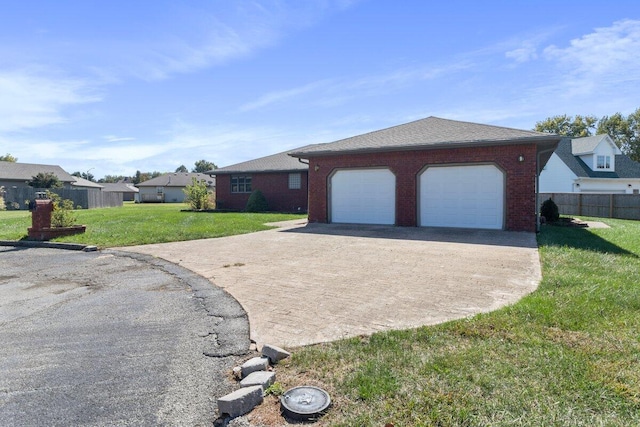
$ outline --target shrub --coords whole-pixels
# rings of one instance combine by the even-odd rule
[[[186,196],[185,200],[190,206],[192,210],[206,210],[212,207],[212,194],[208,188],[205,180],[201,180],[198,182],[196,178],[193,176],[191,185],[187,185],[183,191]]]
[[[540,214],[545,218],[547,222],[553,223],[559,220],[559,210],[557,206],[553,200],[550,198],[542,203],[541,208]]]
[[[3,186],[0,186],[0,211],[5,210],[6,210],[6,207],[4,197],[5,191]]]
[[[245,210],[247,212],[266,212],[268,209],[268,204],[264,195],[260,190],[254,190],[250,196],[247,202]]]
[[[51,218],[51,223],[52,227],[70,227],[74,225],[77,219],[73,212],[73,202],[68,199],[63,199],[57,194],[47,190],[47,197],[51,199],[53,204],[53,210]]]

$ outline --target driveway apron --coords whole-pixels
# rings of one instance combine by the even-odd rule
[[[308,224],[304,221],[290,221],[278,224],[279,228],[256,233],[220,238],[120,248],[151,255],[174,262],[205,277],[228,292],[239,301],[249,316],[251,338],[260,346],[266,343],[290,347],[323,342],[385,330],[415,327],[443,322],[493,310],[516,301],[536,289],[541,277],[536,239],[533,233],[475,230],[322,224]]]

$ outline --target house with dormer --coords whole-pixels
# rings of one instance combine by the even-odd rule
[[[539,181],[539,193],[598,193],[621,194],[638,194],[640,190],[640,163],[634,161],[622,152],[608,135],[603,134],[582,138],[565,138],[559,143],[557,148],[540,174]]]

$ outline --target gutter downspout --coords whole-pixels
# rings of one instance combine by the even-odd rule
[[[541,155],[548,152],[554,152],[557,147],[555,148],[543,150],[538,152],[536,158],[536,171],[535,188],[536,210],[536,232],[539,233],[540,231],[540,211],[538,207],[539,201],[539,176],[542,170],[539,169]]]

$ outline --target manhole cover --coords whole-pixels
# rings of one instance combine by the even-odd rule
[[[309,420],[320,416],[329,406],[331,402],[327,392],[319,388],[311,386],[301,386],[287,390],[281,397],[281,403],[285,416],[293,419],[302,420]]]

